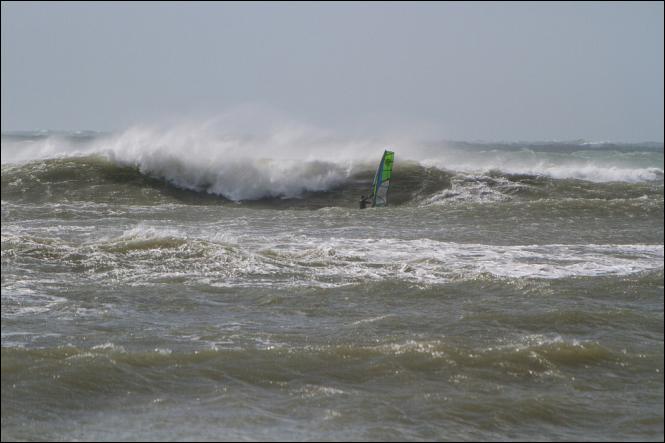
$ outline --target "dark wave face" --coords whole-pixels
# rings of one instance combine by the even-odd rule
[[[164,133],[135,128],[122,134],[76,133],[18,133],[2,135],[2,440],[11,440],[659,440],[663,440],[663,274],[664,200],[662,144],[571,143],[447,143],[391,146],[396,155],[387,208],[358,209],[358,198],[367,193],[384,144],[279,134],[255,138],[176,130]]]
[[[276,189],[258,198],[234,201],[214,192],[214,182],[199,181],[195,189],[180,185],[166,177],[160,177],[141,172],[140,167],[120,165],[101,156],[89,156],[37,161],[24,164],[3,166],[2,183],[2,199],[7,201],[31,203],[48,202],[52,203],[82,201],[98,203],[116,203],[142,205],[155,205],[168,203],[203,204],[256,203],[260,206],[318,208],[327,206],[356,207],[359,196],[369,190],[374,171],[366,165],[352,168],[347,172],[333,163],[313,162],[303,164],[302,169],[307,169],[310,175],[327,175],[338,172],[341,177],[330,188],[317,191],[309,190],[304,185],[291,196]],[[410,162],[397,168],[390,203],[397,205],[417,203],[419,199],[451,187],[452,173]]]

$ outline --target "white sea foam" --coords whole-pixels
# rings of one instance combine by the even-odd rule
[[[663,270],[664,248],[662,244],[558,244],[500,245],[448,242],[426,239],[317,237],[280,232],[273,235],[253,235],[241,227],[225,229],[225,235],[219,235],[217,230],[201,229],[187,230],[160,226],[145,222],[118,232],[88,240],[74,251],[69,243],[58,241],[37,244],[29,251],[45,260],[76,266],[78,278],[102,285],[153,286],[176,280],[181,284],[233,288],[299,288],[308,287],[329,288],[386,281],[396,281],[417,285],[435,285],[480,278],[554,280],[578,277],[629,276],[637,273]],[[28,284],[5,272],[3,284],[3,315],[11,317],[41,314],[58,309],[62,318],[81,316],[81,306],[33,288],[63,284],[71,279],[67,273],[59,273],[56,280],[39,279]],[[27,240],[22,232],[4,231],[3,236],[3,265],[23,258]],[[377,316],[356,321],[355,326],[385,319]]]
[[[575,179],[596,182],[627,182],[632,183],[662,179],[664,171],[662,154],[654,163],[655,154],[650,152],[638,157],[608,152],[601,152],[582,155],[577,153],[566,153],[536,152],[528,150],[504,151],[495,150],[487,152],[473,153],[451,151],[440,156],[421,160],[424,165],[470,174],[484,175],[492,171],[498,171],[508,174],[543,176],[559,179]]]
[[[427,284],[438,284],[461,279],[473,279],[483,275],[504,278],[560,279],[574,277],[619,276],[663,269],[663,245],[559,244],[511,246],[446,242],[427,240],[330,238],[326,240],[299,235],[284,235],[277,237],[225,236],[223,243],[213,234],[211,238],[194,236],[183,238],[184,244],[156,249],[141,249],[132,253],[130,263],[124,255],[104,252],[102,259],[91,250],[91,258],[113,264],[113,278],[137,284],[150,284],[163,278],[179,277],[216,286],[243,287],[281,285],[331,287],[388,279]],[[154,238],[178,238],[171,229],[161,234],[155,228],[141,227],[124,234],[120,238],[135,238],[137,231]]]
[[[511,200],[510,194],[519,188],[523,188],[527,185],[512,182],[504,178],[492,178],[483,175],[465,174],[458,174],[451,179],[451,187],[427,197],[419,203],[423,206],[436,205],[443,205],[462,202],[465,203],[490,203]]]
[[[426,283],[441,283],[459,278],[474,278],[479,275],[486,274],[502,278],[528,278],[555,279],[572,277],[622,275],[663,268],[663,245],[543,245],[507,246],[442,242],[427,239],[417,240],[384,239],[378,240],[332,239],[318,245],[316,250],[333,250],[334,254],[321,254],[315,259],[325,261],[327,266],[316,271],[319,276],[337,277],[353,281],[379,280],[386,278],[397,278],[402,280]],[[302,246],[293,244],[291,256],[303,259]],[[316,251],[308,250],[310,256],[316,256]]]

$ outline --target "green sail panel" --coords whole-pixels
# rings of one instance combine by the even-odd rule
[[[394,152],[385,150],[379,166],[376,172],[371,189],[372,207],[379,207],[386,206],[388,202],[387,195],[391,179],[394,157]]]

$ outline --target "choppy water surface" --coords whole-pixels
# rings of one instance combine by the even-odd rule
[[[161,143],[127,143],[128,134],[3,134],[2,204],[2,440],[262,439],[391,440],[519,439],[524,440],[663,440],[663,146],[572,143],[536,144],[454,144],[445,148],[430,147],[396,158],[390,208],[360,210],[355,202],[369,187],[374,163],[359,157],[298,161],[234,154],[202,156],[203,148],[177,156]]]

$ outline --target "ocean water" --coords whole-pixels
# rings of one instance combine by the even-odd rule
[[[431,142],[391,144],[396,155],[389,207],[359,210],[356,202],[368,189],[385,144],[290,132],[240,136],[202,131],[134,129],[119,133],[6,132],[2,137],[2,440],[664,440],[663,145],[579,141],[531,143]]]

